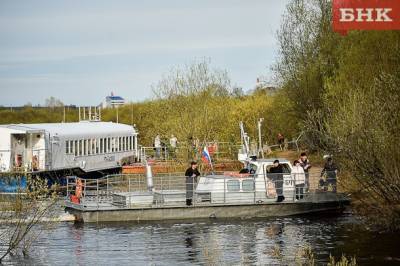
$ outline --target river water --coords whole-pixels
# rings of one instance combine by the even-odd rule
[[[337,257],[342,254],[355,255],[360,265],[400,265],[400,234],[377,233],[369,230],[350,212],[337,216],[307,216],[265,219],[261,220],[246,220],[224,221],[216,220],[158,223],[126,223],[84,224],[62,223],[55,228],[44,232],[32,247],[28,258],[8,258],[6,263],[17,264],[56,265],[185,265],[189,264],[208,265],[244,264],[249,265],[269,265],[273,264],[290,265],[296,264],[300,257],[301,251],[308,247],[313,251],[316,264],[326,264],[331,253]]]

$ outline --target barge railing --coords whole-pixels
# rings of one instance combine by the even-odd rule
[[[334,194],[336,190],[336,178],[320,178],[320,175],[309,175],[310,187],[299,186],[296,194],[296,177],[288,173],[282,175],[270,174],[256,175],[225,173],[213,178],[216,185],[208,192],[209,184],[199,183],[200,176],[195,182],[186,182],[186,177],[179,173],[172,173],[168,175],[157,175],[153,176],[154,191],[147,190],[146,176],[137,174],[122,174],[112,175],[99,179],[80,179],[72,177],[67,177],[67,200],[84,208],[97,208],[115,206],[119,208],[128,208],[144,206],[149,207],[185,206],[187,198],[191,200],[191,206],[210,205],[272,203],[278,201],[278,196],[284,196],[283,202],[294,202],[298,200],[307,199],[310,193],[317,191],[321,193],[328,192]]]

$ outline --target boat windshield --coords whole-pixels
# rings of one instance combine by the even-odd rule
[[[249,167],[249,173],[251,174],[255,174],[257,171],[257,165],[253,164],[250,164]]]

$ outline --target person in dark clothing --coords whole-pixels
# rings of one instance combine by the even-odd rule
[[[279,160],[275,160],[273,165],[270,169],[269,171],[271,178],[275,184],[276,191],[277,195],[277,202],[282,202],[285,198],[283,195],[283,168],[281,164],[280,165]]]
[[[197,168],[197,162],[193,161],[192,163],[191,161],[191,166],[187,169],[185,173],[186,181],[186,205],[188,206],[192,205],[193,193],[193,191],[197,182],[197,177],[200,176],[200,173]]]
[[[239,173],[240,174],[248,174],[250,172],[248,168],[244,168],[240,170]]]
[[[335,191],[336,193],[337,179],[337,173],[338,169],[336,165],[333,161],[331,157],[328,157],[328,158],[321,173],[321,180],[325,173],[326,177],[326,184],[327,186],[331,185],[334,193]]]
[[[309,161],[306,153],[304,151],[301,155],[300,160],[299,158],[300,165],[303,169],[305,174],[305,191],[309,191],[310,184],[309,183],[309,170],[311,167],[311,165]]]
[[[278,143],[281,151],[282,149],[283,151],[283,147],[285,139],[283,135],[280,133],[278,133],[277,140],[278,138]]]

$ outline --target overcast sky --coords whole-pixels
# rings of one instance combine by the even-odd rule
[[[248,90],[254,87],[257,76],[270,76],[270,65],[276,60],[277,52],[276,33],[287,1],[279,0],[241,1],[213,1],[209,0],[193,1],[182,0],[134,1],[70,0],[66,1],[48,0],[17,1],[13,0],[0,0],[0,105],[7,106],[23,105],[29,102],[33,104],[43,104],[45,99],[51,96],[58,98],[66,104],[87,105],[99,104],[111,91],[131,101],[140,101],[152,97],[151,85],[155,83],[173,67],[182,66],[203,58],[210,58],[212,67],[227,70],[233,84]]]

